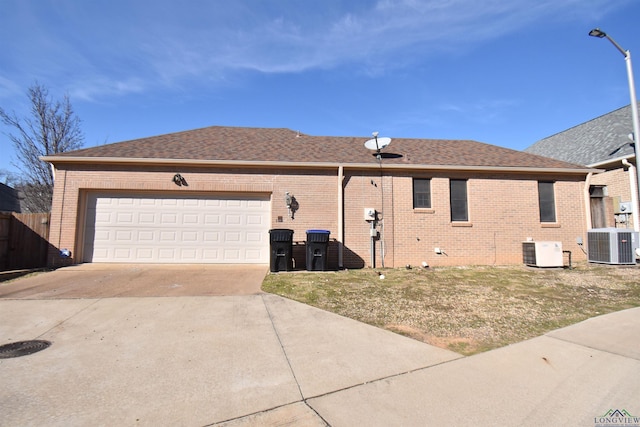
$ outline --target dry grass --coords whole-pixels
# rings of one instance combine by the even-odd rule
[[[640,306],[640,268],[633,266],[590,265],[585,263],[570,269],[538,269],[521,266],[497,267],[462,267],[417,269],[369,269],[334,272],[302,272],[269,274],[263,284],[263,290],[411,337],[418,340],[468,355],[514,343],[602,314],[633,307]],[[381,281],[378,273],[383,273],[386,277]]]

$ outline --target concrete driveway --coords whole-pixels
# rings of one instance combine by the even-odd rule
[[[0,298],[25,299],[108,298],[112,297],[191,296],[251,295],[260,293],[262,281],[269,268],[265,265],[241,264],[230,265],[192,264],[185,265],[157,264],[97,264],[87,263],[63,268],[50,272],[22,278],[7,285],[0,282]]]
[[[498,425],[511,426],[592,426],[611,421],[605,414],[616,412],[640,415],[640,383],[640,307],[589,320],[522,343],[466,358],[457,354],[267,293],[228,296],[130,297],[116,291],[111,297],[69,298],[0,297],[0,344],[24,340],[43,339],[53,343],[49,348],[27,356],[0,360],[0,425],[41,426],[129,425],[144,426],[282,426]],[[77,272],[72,268],[42,275]],[[87,272],[85,283],[92,277],[94,272]]]
[[[31,355],[0,360],[0,425],[99,425],[198,426],[222,423],[322,426],[327,424],[304,400],[455,359],[460,355],[304,305],[259,291],[267,267],[249,267],[244,273],[241,267],[129,266],[82,265],[50,272],[0,285],[0,344],[35,339],[51,341],[51,347]],[[242,295],[223,296],[234,290]]]

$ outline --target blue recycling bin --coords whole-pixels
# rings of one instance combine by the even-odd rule
[[[330,231],[326,230],[307,230],[306,233],[307,238],[306,241],[306,267],[307,271],[327,271],[328,261],[327,253],[330,234]]]
[[[293,230],[287,229],[269,229],[270,237],[270,272],[289,271],[293,270],[292,244],[293,242]]]

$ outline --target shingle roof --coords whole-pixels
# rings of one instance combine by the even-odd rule
[[[349,137],[309,136],[292,130],[280,128],[247,128],[214,126],[204,128],[93,147],[60,154],[45,159],[54,163],[73,159],[97,160],[138,159],[213,161],[294,163],[299,164],[342,164],[377,165],[377,158],[364,146],[364,142],[372,137]],[[561,169],[584,171],[583,167],[548,158],[483,143],[465,140],[414,139],[397,138],[384,151],[384,165],[425,166],[437,166]]]
[[[21,212],[20,200],[18,194],[17,190],[4,184],[0,183],[0,212]]]
[[[525,152],[549,157],[581,165],[592,165],[627,156],[633,155],[634,151],[628,136],[633,130],[631,106],[629,105],[538,141],[526,149]]]

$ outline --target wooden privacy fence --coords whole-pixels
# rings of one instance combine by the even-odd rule
[[[26,214],[16,213],[0,213],[0,271],[46,267],[47,261],[50,214],[46,213],[30,213]]]

